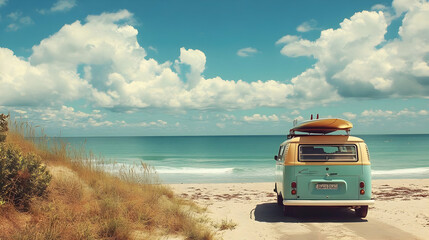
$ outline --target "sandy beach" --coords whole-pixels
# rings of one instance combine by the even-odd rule
[[[236,224],[235,228],[217,232],[217,237],[225,239],[369,239],[427,239],[429,235],[429,179],[399,179],[395,180],[373,180],[373,196],[375,203],[369,210],[368,215],[365,219],[355,218],[354,210],[342,208],[319,208],[315,207],[297,209],[296,217],[284,217],[281,208],[276,202],[276,196],[273,190],[274,183],[238,183],[216,184],[171,184],[172,189],[180,196],[193,200],[202,206],[207,208],[207,214],[210,219],[215,222],[229,221]]]

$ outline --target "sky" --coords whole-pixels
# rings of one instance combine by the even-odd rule
[[[0,112],[12,114],[12,119],[28,122],[52,136],[151,136],[216,135],[278,135],[287,134],[294,120],[302,121],[310,119],[311,114],[319,114],[321,118],[341,118],[349,120],[355,125],[351,134],[386,134],[429,133],[429,4],[427,0],[361,1],[342,0],[264,1],[185,0],[145,1],[48,0],[44,1],[20,0],[0,0]]]

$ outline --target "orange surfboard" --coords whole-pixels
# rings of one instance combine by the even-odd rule
[[[307,121],[301,123],[297,125],[290,130],[292,134],[296,131],[300,132],[315,133],[320,133],[324,134],[329,133],[340,130],[349,131],[353,126],[353,124],[346,120],[333,118],[331,119],[319,119]]]

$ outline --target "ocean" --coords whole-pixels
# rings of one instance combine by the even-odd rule
[[[142,161],[153,167],[162,183],[222,183],[245,182],[273,182],[275,165],[274,157],[277,153],[279,144],[286,140],[286,136],[174,136],[168,137],[160,136],[156,137],[84,137],[61,138],[72,146],[80,146],[84,143],[87,150],[101,156],[104,160],[106,169],[113,172],[121,168],[139,165]],[[429,133],[420,135],[355,135],[365,140],[369,148],[372,166],[372,179],[429,178]]]

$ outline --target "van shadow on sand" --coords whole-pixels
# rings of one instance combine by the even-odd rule
[[[293,217],[287,217],[283,215],[282,207],[274,203],[264,203],[256,205],[256,208],[251,211],[250,216],[252,218],[256,221],[263,222],[367,222],[367,220],[355,216],[354,210],[342,207],[295,207]]]

